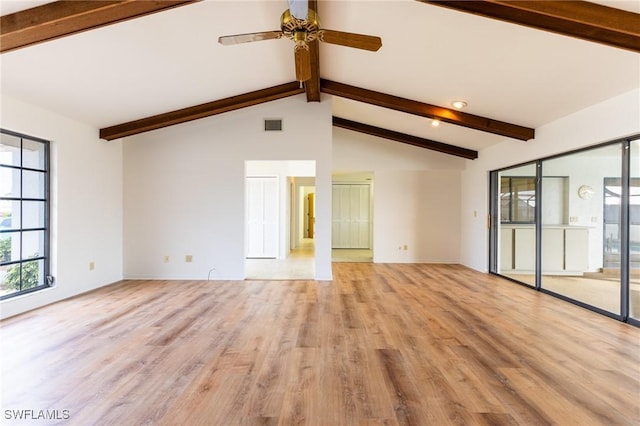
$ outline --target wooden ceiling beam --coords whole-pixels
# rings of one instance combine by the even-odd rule
[[[268,88],[210,102],[182,109],[100,129],[99,134],[101,139],[112,140],[191,121],[275,100],[303,93],[304,90],[297,81]]]
[[[76,0],[72,1],[57,1],[0,17],[0,53],[3,53],[85,31],[139,17],[176,7],[192,3],[200,0],[161,0],[153,1],[123,0],[115,1],[93,0]]]
[[[307,100],[307,102],[320,102],[320,72],[319,43],[318,39],[309,43],[311,78],[304,83]],[[308,8],[318,12],[318,0],[309,0]]]
[[[431,150],[472,160],[478,158],[478,152],[476,151],[423,138],[370,125],[334,116],[333,119],[333,126],[350,130],[378,137],[395,141]]]
[[[494,134],[526,141],[535,138],[534,129],[466,113],[456,110],[445,108],[369,90],[324,79],[321,79],[321,91],[333,95],[366,103],[432,119],[437,119],[441,121]]]
[[[530,27],[633,51],[640,52],[640,14],[632,12],[585,1],[519,1],[490,0],[486,1],[465,0],[461,1],[435,0],[417,0],[421,2]]]

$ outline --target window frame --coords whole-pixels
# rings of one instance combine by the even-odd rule
[[[509,194],[508,203],[508,220],[499,219],[501,224],[535,224],[535,211],[537,202],[536,183],[536,176],[500,176],[498,182],[500,191],[502,188],[502,181],[504,180],[508,181],[508,192],[500,192],[499,194],[501,203],[502,201],[502,194]],[[518,216],[514,210],[517,210],[518,206],[519,196],[515,196],[521,192],[514,190],[514,180],[530,181],[533,187],[534,196],[533,194],[534,205],[530,206],[533,210],[533,219],[529,220],[514,220],[514,216]]]
[[[0,133],[20,139],[20,165],[0,164],[0,168],[18,171],[20,178],[20,194],[16,196],[0,196],[0,201],[20,202],[20,225],[7,230],[0,230],[0,234],[19,234],[20,245],[19,249],[20,255],[18,260],[0,261],[0,266],[7,266],[20,265],[20,289],[11,293],[0,295],[0,301],[2,301],[26,294],[49,288],[53,285],[53,278],[50,274],[50,237],[51,233],[50,216],[51,192],[50,141],[21,133],[0,128]],[[23,152],[25,141],[32,143],[41,143],[44,147],[42,169],[23,165],[24,156]],[[34,202],[43,203],[43,219],[42,226],[32,227],[26,227],[23,218],[23,202]],[[24,172],[34,172],[43,174],[41,192],[43,197],[24,197],[23,178]],[[42,248],[44,252],[36,256],[30,257],[23,252],[23,237],[26,232],[43,232]],[[42,261],[43,273],[39,274],[42,278],[35,287],[23,288],[23,266],[31,262],[39,262]],[[12,215],[12,225],[15,223]]]

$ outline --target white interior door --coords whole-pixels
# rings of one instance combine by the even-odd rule
[[[246,203],[247,215],[247,252],[246,257],[251,258],[278,258],[279,224],[278,181],[277,177],[246,177],[246,189],[247,199]]]
[[[332,248],[359,248],[366,249],[370,248],[370,185],[366,184],[334,184],[332,188]]]

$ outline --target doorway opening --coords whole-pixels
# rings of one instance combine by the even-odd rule
[[[315,232],[315,161],[301,161],[285,160],[281,161],[245,161],[245,278],[269,280],[313,279],[315,270],[315,246],[313,236]],[[311,194],[311,204],[308,203]]]
[[[297,203],[296,208],[291,210],[296,212],[296,220],[291,220],[291,247],[290,258],[296,259],[313,258],[315,251],[315,178],[307,177],[296,177],[291,181],[292,189],[292,193],[297,193],[297,199],[292,200]]]

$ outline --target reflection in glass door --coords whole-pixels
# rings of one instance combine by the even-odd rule
[[[621,152],[619,143],[542,161],[542,230],[541,243],[542,265],[541,288],[574,300],[617,315],[621,313],[620,299],[621,283],[619,247],[620,210]]]
[[[497,216],[500,222],[497,239],[497,273],[508,277],[531,286],[535,286],[536,242],[535,217],[536,205],[536,164],[529,164],[522,166],[505,170],[498,173],[497,191],[499,198],[499,202]]]

